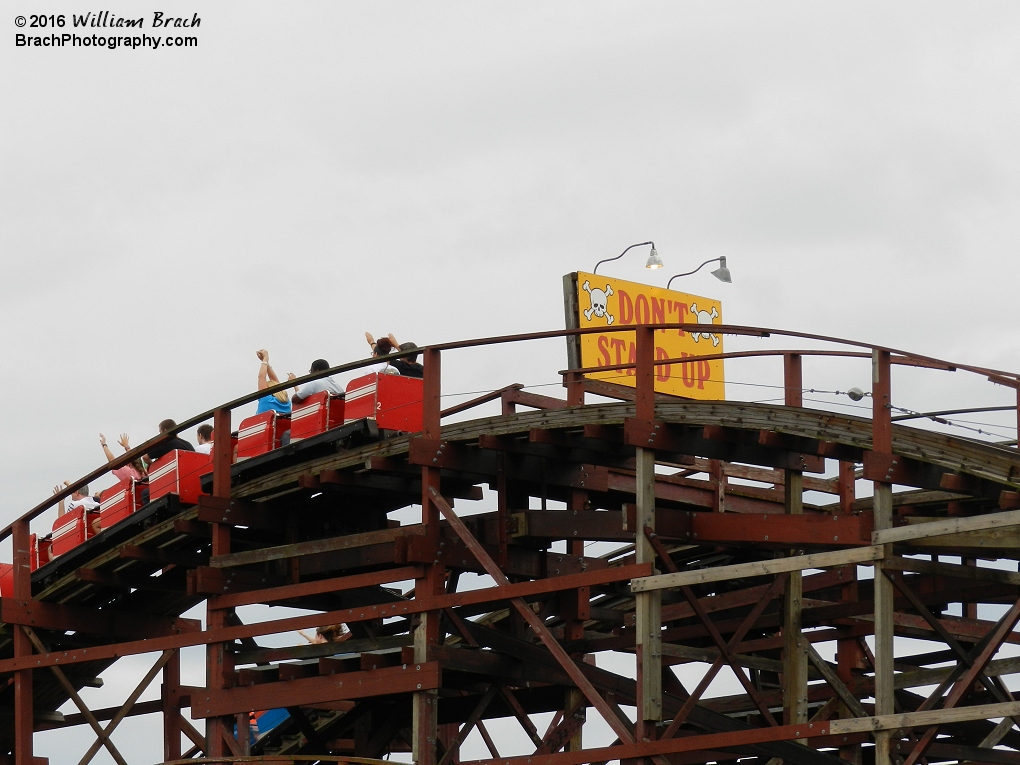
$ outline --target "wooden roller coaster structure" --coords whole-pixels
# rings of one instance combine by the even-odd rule
[[[0,603],[0,762],[35,765],[34,732],[88,724],[97,736],[81,763],[104,748],[116,763],[127,763],[111,735],[127,715],[160,714],[164,725],[164,762],[368,762],[402,751],[423,765],[460,764],[462,743],[476,730],[492,756],[470,765],[574,765],[620,761],[677,765],[708,762],[809,765],[969,762],[1020,765],[1020,703],[1005,678],[1020,671],[1020,658],[996,657],[1006,643],[1020,643],[1020,572],[975,564],[979,560],[1017,560],[1020,547],[1020,454],[1013,448],[893,423],[891,373],[894,365],[965,371],[1020,390],[1020,376],[849,341],[751,327],[715,326],[715,333],[830,342],[837,350],[755,351],[720,356],[778,355],[784,361],[784,405],[682,400],[654,392],[655,365],[685,361],[654,359],[654,330],[698,328],[673,324],[599,329],[635,333],[632,392],[587,379],[577,365],[563,373],[567,399],[532,394],[516,384],[445,411],[441,410],[441,357],[458,349],[584,334],[583,328],[424,347],[423,428],[419,433],[367,438],[364,428],[340,428],[235,464],[229,438],[215,439],[210,490],[193,505],[167,495],[35,571],[30,561],[31,523],[61,498],[182,430],[212,419],[217,434],[231,433],[231,411],[289,383],[248,395],[196,416],[42,502],[0,533],[14,542],[13,586]],[[871,359],[872,418],[803,407],[802,359],[809,354]],[[156,659],[120,707],[90,710],[78,693],[121,657],[148,653]],[[258,637],[341,624],[349,630],[348,640],[269,648]],[[532,745],[512,756],[485,726],[494,718],[516,718]],[[206,651],[206,684],[182,685],[180,650],[197,645]],[[304,614],[242,623],[236,609],[255,604],[291,606]],[[627,677],[596,665],[593,657],[609,651],[635,654],[636,674]],[[280,724],[258,739],[248,734],[251,712],[284,709]],[[585,722],[597,714],[616,736],[609,746],[585,746]],[[707,697],[704,692],[724,668],[741,684],[741,694]],[[495,492],[495,512],[465,513],[484,486]],[[442,421],[498,399],[501,415]],[[386,513],[420,504],[420,522],[398,525]],[[489,575],[491,587],[458,590],[462,572]],[[587,543],[618,543],[607,556],[586,556]],[[307,376],[306,380],[365,367],[365,360]],[[138,701],[157,677],[162,683],[158,700]],[[804,492],[831,494],[831,504],[807,504]],[[180,616],[204,602],[205,624]],[[858,478],[873,482],[872,496],[854,496]],[[979,618],[979,605],[1005,612],[996,620]],[[821,478],[827,459],[839,462],[836,478]],[[589,393],[611,394],[614,403],[585,403]],[[542,731],[531,717],[554,714]],[[58,713],[70,699],[79,712]],[[387,586],[414,581],[410,591]]]

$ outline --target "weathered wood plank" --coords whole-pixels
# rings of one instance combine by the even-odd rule
[[[1009,511],[978,516],[945,519],[914,524],[887,529],[877,529],[872,534],[872,543],[876,545],[888,544],[932,537],[976,531],[1014,527],[1020,525],[1020,510]]]
[[[861,548],[805,555],[779,559],[716,567],[708,569],[647,577],[633,580],[631,584],[631,592],[639,592],[757,576],[762,576],[807,569],[832,567],[879,560],[883,557],[883,549],[880,545]]]
[[[877,716],[864,718],[833,720],[829,722],[829,732],[835,735],[860,732],[890,730],[902,728],[923,727],[952,723],[1014,716],[1020,714],[1020,702],[1001,703]]]
[[[424,526],[415,525],[333,537],[216,556],[210,557],[210,568],[224,568],[284,559],[326,552],[330,552],[390,542],[402,537],[420,535],[424,534]]]

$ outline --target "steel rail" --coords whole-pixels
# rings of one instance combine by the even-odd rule
[[[657,359],[653,361],[653,366],[659,366],[738,358],[785,356],[805,356],[838,357],[870,359],[872,354],[852,351],[798,350],[775,349],[771,350],[728,352],[675,358]],[[951,371],[956,371],[956,367],[942,363],[933,363],[920,359],[898,355],[891,358],[891,363],[897,365]],[[636,368],[636,363],[559,370],[558,375],[581,374],[632,369]]]
[[[947,415],[990,412],[1009,411],[1017,410],[1017,406],[975,407],[971,408],[955,409],[903,415],[892,417],[890,421],[895,422],[913,419],[929,419]]]

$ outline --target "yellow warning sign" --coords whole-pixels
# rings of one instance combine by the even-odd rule
[[[718,300],[583,272],[577,272],[578,324],[579,328],[632,326],[640,324],[677,323],[697,323],[706,325],[704,332],[691,333],[676,329],[655,331],[655,356],[656,360],[675,359],[690,359],[682,362],[656,366],[655,388],[658,392],[690,398],[716,400],[725,399],[723,359],[699,360],[699,356],[723,354],[723,336],[712,333],[708,326],[722,323],[722,304]],[[634,332],[589,333],[580,337],[581,365],[586,368],[634,363],[636,358]],[[635,387],[635,370],[629,369],[589,373],[588,378]]]

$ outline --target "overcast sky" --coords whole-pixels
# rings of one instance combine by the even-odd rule
[[[703,3],[193,2],[161,7],[141,0],[100,4],[4,0],[0,54],[0,314],[5,414],[0,456],[0,520],[5,524],[45,497],[54,483],[82,475],[102,462],[97,433],[147,439],[165,416],[181,419],[255,388],[256,348],[268,347],[278,370],[302,373],[316,356],[337,363],[365,355],[364,331],[429,342],[562,327],[561,277],[643,240],[654,239],[666,268],[649,275],[641,251],[603,269],[614,276],[657,284],[710,258],[727,255],[735,282],[724,286],[704,272],[683,281],[686,290],[723,299],[726,321],[846,336],[977,364],[1017,370],[1018,243],[1020,6],[1004,2]],[[15,47],[16,14],[103,12],[150,22],[154,11],[201,19],[197,48],[128,49]],[[446,393],[555,382],[566,356],[561,341],[523,350],[464,353],[444,361]],[[908,408],[1012,403],[1012,392],[942,376],[922,384],[907,376],[893,399]],[[834,374],[812,361],[805,382],[833,388],[868,385],[867,370]],[[759,380],[747,367],[729,366],[729,381]]]

